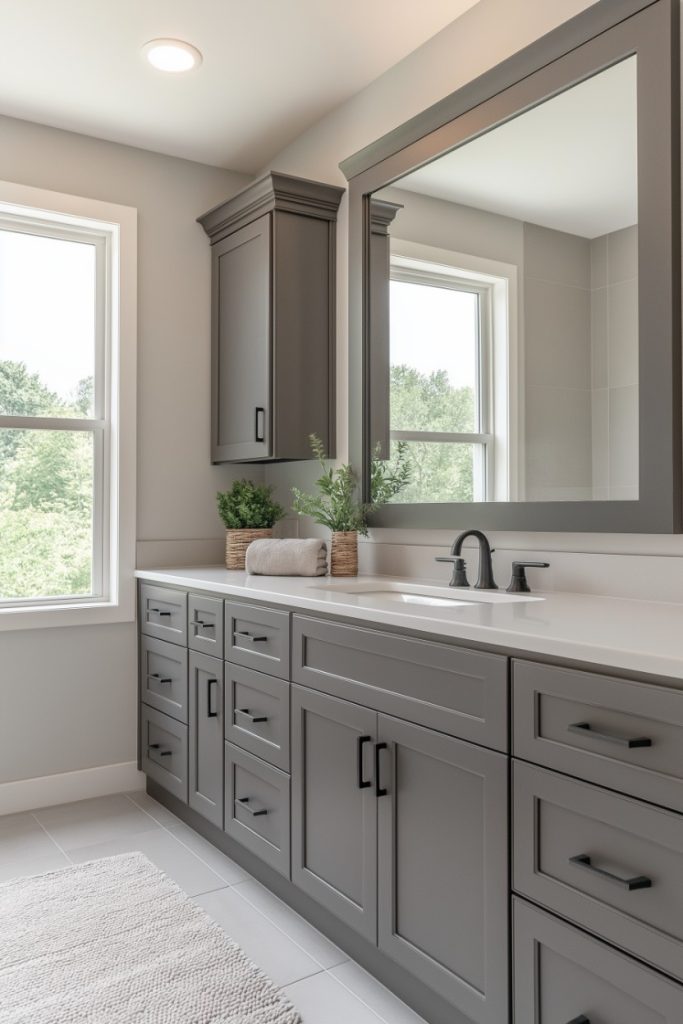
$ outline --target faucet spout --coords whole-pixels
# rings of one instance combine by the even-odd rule
[[[492,550],[488,540],[484,533],[475,529],[462,532],[453,543],[451,550],[451,555],[458,558],[461,554],[463,542],[469,537],[473,537],[478,541],[479,549],[479,572],[477,581],[475,585],[475,589],[493,590],[498,589],[493,576],[492,557]]]

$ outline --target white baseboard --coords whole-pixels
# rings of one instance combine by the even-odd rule
[[[132,761],[47,776],[16,781],[0,784],[0,815],[19,812],[95,797],[145,788],[145,775],[137,770],[137,763]]]

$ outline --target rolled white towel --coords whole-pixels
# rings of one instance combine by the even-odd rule
[[[315,539],[262,539],[253,542],[247,547],[245,564],[247,573],[258,575],[283,576],[323,576],[327,574],[327,546],[324,541]]]

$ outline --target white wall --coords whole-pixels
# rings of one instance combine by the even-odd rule
[[[210,254],[208,240],[195,218],[248,182],[242,175],[8,118],[0,118],[0,179],[132,206],[139,210],[138,423],[138,559],[141,564],[219,561],[222,529],[215,511],[215,490],[225,487],[237,473],[229,468],[212,467],[209,462]],[[0,633],[0,814],[2,810],[2,782],[133,761],[136,749],[136,684],[134,623]]]
[[[481,0],[478,4],[368,87],[303,134],[270,162],[273,169],[343,184],[339,162],[591,5],[593,0],[526,0],[512,5],[508,0]],[[677,600],[683,599],[683,537],[623,535],[494,533],[498,576],[504,582],[513,557],[543,555],[554,564],[542,580],[548,588]],[[433,554],[443,553],[459,529],[477,524],[454,521],[450,531],[375,530],[369,542],[361,544],[361,566],[367,570],[445,577],[445,569],[433,566]],[[348,329],[347,303],[348,207],[343,202],[338,222],[338,457],[346,458]],[[315,476],[309,467],[302,471],[285,465],[268,468],[266,477],[280,487],[284,499],[297,471],[305,481]],[[594,556],[599,553],[609,553],[604,559]]]

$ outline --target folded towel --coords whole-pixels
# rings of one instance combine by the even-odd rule
[[[323,576],[327,574],[327,547],[324,541],[313,539],[265,539],[252,542],[246,550],[246,571],[251,574],[277,576]]]

